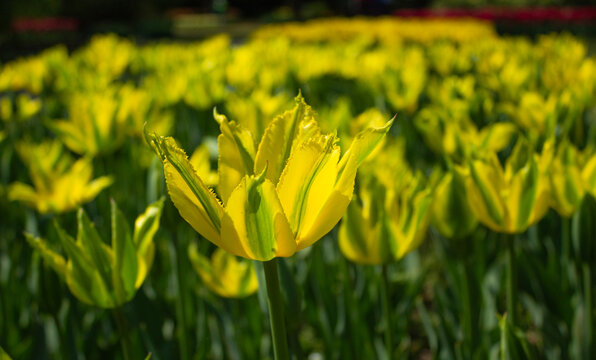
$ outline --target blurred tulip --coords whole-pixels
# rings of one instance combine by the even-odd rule
[[[64,120],[50,121],[46,124],[60,139],[68,148],[77,153],[92,156],[102,153],[108,153],[114,150],[121,144],[124,138],[124,124],[118,121],[117,114],[119,103],[113,91],[105,91],[100,93],[87,93],[75,94],[70,97],[68,104],[68,119]]]
[[[389,146],[382,151],[369,163],[362,167],[359,177],[359,184],[356,198],[351,202],[340,226],[338,237],[341,251],[349,260],[363,264],[380,264],[399,259],[418,247],[425,236],[431,215],[430,208],[433,194],[420,173],[413,174],[395,146]]]
[[[192,243],[188,249],[189,256],[194,269],[208,288],[220,296],[230,298],[242,298],[254,294],[258,289],[258,283],[256,273],[252,263],[244,259],[239,259],[220,248],[217,248],[210,259],[200,254],[195,243]]]
[[[70,155],[64,151],[61,143],[56,140],[48,141],[38,144],[33,144],[25,142],[19,144],[16,149],[29,171],[33,186],[19,182],[13,182],[8,189],[8,196],[10,200],[20,201],[42,213],[59,212],[64,212],[72,210],[84,203],[91,201],[102,190],[113,183],[113,179],[107,175],[92,180],[93,166],[90,158],[82,158],[74,161]]]
[[[550,166],[550,170],[548,174],[548,178],[550,182],[551,201],[551,205],[562,217],[571,217],[577,210],[581,204],[585,191],[578,157],[579,155],[577,149],[572,145],[565,141],[558,146],[557,151]]]
[[[522,233],[530,226],[539,221],[547,212],[550,200],[549,186],[547,177],[547,171],[552,158],[552,146],[547,143],[540,155],[534,153],[525,139],[519,138],[514,150],[507,160],[504,170],[495,153],[489,153],[482,159],[471,160],[469,163],[466,187],[470,205],[481,223],[498,232],[507,233]]]
[[[45,240],[26,234],[27,241],[60,276],[64,279],[73,295],[82,302],[104,308],[114,308],[131,300],[144,281],[152,265],[155,252],[154,236],[158,229],[163,203],[163,199],[148,206],[144,213],[137,217],[132,235],[125,217],[112,199],[111,208],[112,238],[110,247],[104,242],[83,209],[78,209],[78,231],[76,240],[69,235],[56,223],[55,224],[62,247],[67,256],[65,257],[50,248]]]

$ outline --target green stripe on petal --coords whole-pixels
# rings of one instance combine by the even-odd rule
[[[222,238],[228,239],[227,233],[231,239],[236,238],[245,251],[245,256],[239,251],[229,251],[234,254],[261,261],[267,261],[277,256],[291,256],[295,251],[295,242],[288,222],[284,214],[273,183],[265,177],[265,171],[258,176],[245,176],[231,195],[224,218],[225,222],[222,231]]]

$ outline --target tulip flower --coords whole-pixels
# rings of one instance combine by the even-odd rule
[[[298,94],[295,107],[272,120],[265,129],[262,138],[258,139],[249,130],[219,114],[214,113],[222,131],[218,138],[219,154],[218,170],[219,178],[217,189],[219,198],[207,186],[173,138],[147,134],[147,140],[154,148],[162,161],[169,194],[180,215],[202,236],[231,254],[264,262],[274,352],[276,360],[289,358],[277,268],[276,257],[287,257],[313,244],[333,228],[343,215],[352,197],[357,168],[384,137],[392,123],[392,119],[382,128],[369,128],[357,135],[349,148],[342,156],[337,137],[332,134],[321,134],[314,112]]]
[[[468,167],[469,173],[466,183],[467,192],[470,205],[481,223],[498,232],[512,234],[524,232],[527,228],[540,220],[547,212],[550,200],[548,180],[545,175],[552,157],[552,146],[547,142],[541,155],[533,153],[525,139],[520,138],[503,168],[495,153],[488,153],[484,159],[471,160]]]
[[[394,161],[400,156],[391,145],[364,167],[359,176],[359,188],[356,199],[351,202],[339,228],[339,245],[343,254],[352,261],[362,264],[381,264],[400,259],[417,247],[425,236],[431,214],[430,209],[432,194],[429,187],[427,187],[420,173],[414,174],[405,163],[405,159]],[[381,158],[393,158],[387,160]]]
[[[118,100],[111,91],[77,94],[71,96],[68,103],[69,119],[48,121],[47,125],[69,149],[78,154],[93,156],[102,153],[108,153],[116,149],[121,143],[124,137],[125,122],[119,121],[117,116]]]
[[[198,252],[198,247],[193,242],[188,249],[188,254],[194,269],[201,278],[206,287],[220,296],[230,298],[242,298],[254,294],[258,289],[258,285],[256,273],[251,262],[236,257],[230,254],[221,248],[217,248],[210,259],[204,256]]]
[[[84,203],[91,201],[102,190],[111,184],[113,180],[110,176],[103,176],[92,180],[93,166],[90,158],[82,158],[75,161],[64,151],[60,142],[55,141],[46,141],[37,145],[24,142],[18,145],[17,150],[21,158],[28,168],[33,186],[19,182],[15,182],[9,186],[8,191],[9,200],[20,201],[42,213],[59,212],[69,211]]]
[[[391,125],[391,120],[382,128],[369,128],[358,134],[348,150],[341,157],[336,135],[321,135],[313,110],[298,95],[295,108],[275,118],[267,127],[258,145],[250,132],[236,123],[219,114],[215,114],[222,132],[219,136],[218,190],[219,198],[207,186],[173,138],[148,134],[148,140],[154,147],[164,165],[164,172],[170,197],[184,219],[200,234],[213,243],[234,255],[265,262],[276,257],[287,257],[311,245],[332,229],[342,216],[351,200],[357,168],[382,139]]]
[[[581,204],[585,191],[578,156],[578,150],[566,141],[559,145],[551,164],[548,178],[550,182],[551,206],[563,217],[571,217],[577,210]]]
[[[52,249],[45,240],[26,234],[27,241],[37,250],[49,266],[55,270],[66,282],[72,294],[84,303],[104,308],[114,308],[131,300],[146,277],[151,267],[155,253],[154,236],[158,229],[163,203],[163,199],[148,206],[144,213],[137,217],[132,234],[125,218],[113,200],[111,204],[112,237],[110,248],[105,244],[83,209],[78,210],[78,232],[76,240],[55,223],[60,242],[67,256],[66,258]]]

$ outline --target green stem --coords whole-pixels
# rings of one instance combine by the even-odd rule
[[[462,259],[459,263],[459,268],[461,279],[461,288],[463,305],[462,310],[462,324],[464,332],[464,342],[467,346],[469,351],[468,356],[472,357],[475,347],[475,334],[473,317],[472,312],[472,294],[470,290],[470,278],[468,271],[467,264],[465,263],[466,259]]]
[[[120,341],[124,357],[125,360],[131,360],[135,359],[134,356],[132,345],[127,327],[125,318],[122,311],[122,307],[117,307],[113,309],[113,314],[115,319],[119,334]]]
[[[509,320],[511,324],[515,325],[516,323],[515,304],[516,306],[516,292],[517,288],[516,284],[517,276],[516,272],[515,255],[515,250],[514,246],[515,238],[512,236],[507,236],[506,243],[507,241],[507,282],[506,280],[507,292],[506,296],[507,298],[507,311]]]
[[[289,359],[289,354],[288,349],[282,298],[280,288],[276,257],[271,260],[263,263],[266,283],[270,321],[274,352],[274,358],[277,360],[282,360]]]
[[[589,263],[583,263],[582,266],[583,277],[584,295],[585,315],[587,319],[586,324],[586,335],[587,341],[586,348],[587,358],[592,358],[593,327],[594,318],[593,317],[592,298],[591,271]]]
[[[189,343],[187,337],[187,315],[185,297],[187,293],[186,290],[185,273],[183,266],[184,247],[181,243],[185,237],[179,235],[177,241],[174,241],[175,245],[174,254],[175,252],[176,276],[177,291],[176,304],[177,330],[177,336],[180,349],[180,358],[183,360],[189,359],[189,355],[188,351],[189,347]]]
[[[392,335],[393,335],[392,328],[390,305],[389,296],[389,282],[388,277],[387,264],[383,264],[381,268],[382,268],[382,281],[381,292],[382,304],[385,320],[385,342],[387,355],[388,359],[392,359],[393,350]]]
[[[570,224],[570,218],[562,217],[561,230],[562,234],[562,263],[563,267],[562,288],[567,291],[569,284],[569,266],[571,262],[571,253]]]

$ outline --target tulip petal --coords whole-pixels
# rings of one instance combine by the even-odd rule
[[[233,121],[228,121],[226,117],[214,111],[214,116],[220,125],[221,134],[218,137],[218,146],[219,152],[218,167],[219,183],[217,188],[220,196],[225,205],[230,195],[243,176],[253,174],[255,150],[255,146],[254,141],[250,132]]]
[[[277,189],[278,195],[293,232],[300,240],[300,233],[311,226],[319,212],[334,188],[337,175],[337,164],[339,160],[340,148],[334,144],[336,140],[334,136],[320,136],[304,143],[291,156],[281,176]]]
[[[496,155],[491,158],[492,162],[492,166],[485,163],[479,160],[471,162],[469,166],[470,174],[467,182],[468,198],[471,207],[481,222],[494,230],[499,231],[505,224],[505,207],[500,196],[499,189],[505,189],[502,176],[501,168]]]
[[[318,211],[308,212],[309,218],[314,220],[304,225],[297,240],[297,251],[305,248],[311,245],[326,234],[339,222],[352,198],[356,173],[358,167],[383,139],[385,135],[389,130],[394,120],[392,118],[384,127],[378,128],[368,128],[357,134],[349,148],[338,163],[338,174],[335,185],[331,193],[327,198],[324,204]]]
[[[434,190],[434,196],[432,208],[432,221],[435,228],[444,236],[448,238],[460,238],[465,236],[475,229],[478,223],[476,216],[472,210],[467,199],[466,190],[463,184],[464,179],[455,171],[445,174]]]
[[[381,252],[379,246],[381,242],[390,240],[388,238],[384,239],[379,237],[378,228],[384,224],[372,227],[369,219],[363,217],[363,210],[356,200],[349,204],[339,229],[338,236],[339,245],[342,252],[348,259],[356,263],[374,265],[383,263],[386,259],[387,255],[391,255],[389,251]]]
[[[593,196],[596,197],[596,155],[593,155],[587,162],[582,170],[582,178],[585,184],[586,190],[588,192]]]
[[[148,206],[144,213],[138,216],[135,221],[135,225],[133,237],[133,242],[137,250],[139,261],[139,267],[135,286],[138,290],[144,280],[152,264],[155,252],[155,246],[153,242],[153,238],[159,227],[159,223],[164,202],[163,198]]]
[[[166,182],[171,199],[182,217],[200,234],[216,245],[221,247],[221,240],[219,234],[221,226],[221,217],[223,213],[223,208],[212,191],[206,187],[190,163],[184,151],[177,146],[173,138],[166,138],[148,134],[150,141],[154,146],[163,163]]]
[[[112,249],[113,253],[112,270],[112,279],[116,302],[121,305],[131,299],[135,294],[138,269],[138,262],[136,249],[131,236],[129,227],[125,217],[117,206],[113,199],[111,205],[112,239]]]
[[[225,246],[220,246],[232,254],[261,261],[267,261],[277,256],[285,257],[294,254],[296,246],[288,221],[285,216],[274,186],[272,182],[265,178],[265,172],[258,176],[245,176],[230,196],[222,224],[222,239],[225,239]]]
[[[108,288],[109,284],[93,265],[93,261],[83,249],[79,241],[77,242],[69,235],[55,222],[54,224],[63,248],[68,257],[66,277],[67,284],[70,290],[78,299],[87,304],[108,307],[114,303],[109,293]]]
[[[310,134],[313,129],[315,133],[318,128],[313,120],[313,112],[310,106],[307,105],[301,95],[298,95],[295,100],[296,104],[294,108],[276,117],[267,127],[259,145],[256,157],[255,166],[255,173],[259,173],[267,166],[267,170],[266,177],[276,185],[290,156],[292,149],[297,146],[296,138],[301,132]]]

